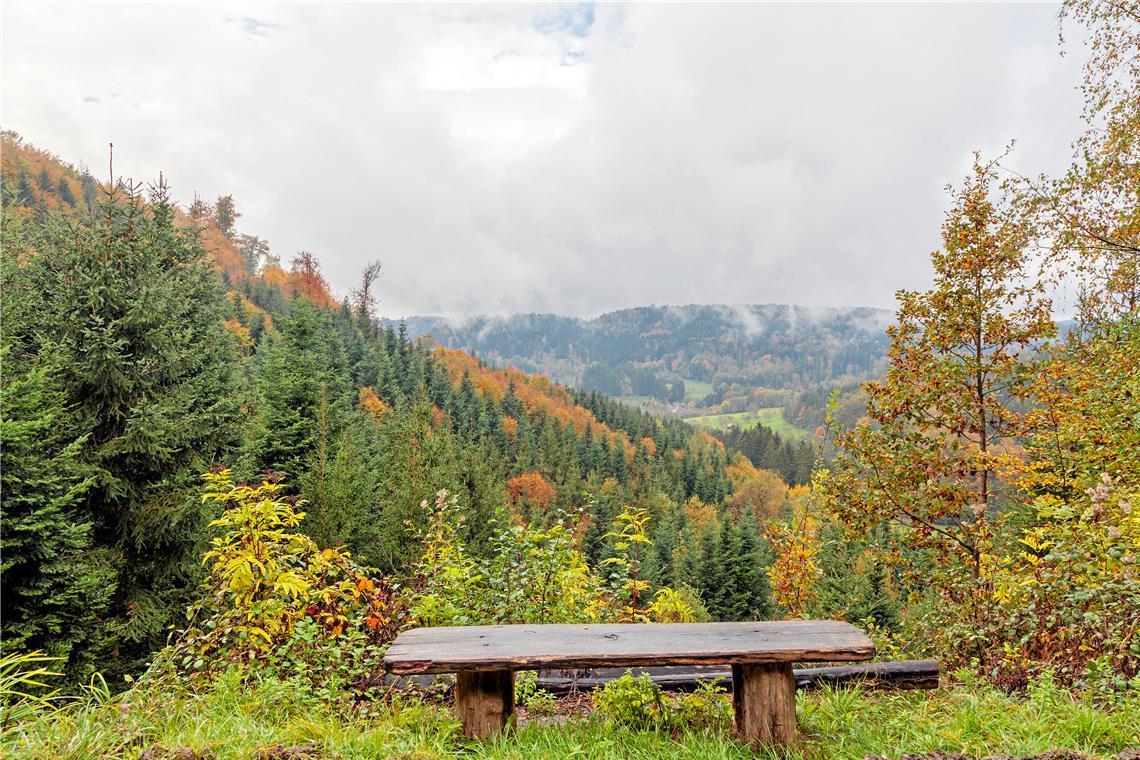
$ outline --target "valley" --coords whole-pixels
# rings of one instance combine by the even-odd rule
[[[822,423],[822,416],[806,429],[772,412],[793,404],[804,391],[823,391],[878,376],[886,366],[886,327],[893,317],[889,311],[866,308],[844,309],[786,305],[689,305],[631,308],[585,319],[549,314],[523,314],[453,320],[437,317],[410,317],[404,320],[410,335],[426,335],[446,346],[470,351],[491,364],[544,374],[561,383],[608,395],[657,415],[680,418],[710,429],[722,429],[730,423],[765,424],[799,438]]]

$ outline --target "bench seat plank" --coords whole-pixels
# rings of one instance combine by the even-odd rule
[[[669,665],[717,665],[783,663],[817,661],[856,661],[870,659],[875,651],[870,640],[854,626],[841,621],[767,621],[763,622],[664,624],[553,624],[420,628],[401,633],[388,649],[382,661],[389,672],[399,675],[455,672]]]

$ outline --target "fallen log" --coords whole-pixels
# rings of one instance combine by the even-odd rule
[[[937,660],[918,660],[792,669],[797,688],[808,689],[828,685],[832,686],[857,684],[876,689],[936,689],[939,684],[939,665]],[[537,687],[556,694],[595,689],[630,672],[636,676],[644,672],[665,691],[691,691],[704,682],[719,678],[719,684],[726,690],[732,689],[732,674],[730,670],[713,667],[675,666],[638,668],[606,668],[587,671],[539,671]]]
[[[856,684],[875,689],[937,689],[939,684],[939,665],[937,660],[918,660],[793,669],[797,689],[809,689],[827,685],[835,686]],[[731,670],[716,667],[680,666],[660,666],[637,668],[609,668],[579,671],[539,671],[537,687],[556,694],[592,690],[624,675],[628,670],[635,675],[645,673],[665,691],[689,692],[704,682],[720,677],[720,686],[730,692],[732,685]],[[375,682],[371,681],[360,686],[373,686],[382,683],[402,688],[414,686],[424,689],[431,689],[438,679],[433,675],[393,676],[389,674]]]

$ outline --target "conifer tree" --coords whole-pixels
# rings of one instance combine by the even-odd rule
[[[103,587],[111,600],[95,641],[85,642],[88,657],[115,663],[102,666],[108,674],[133,668],[161,638],[183,608],[198,576],[198,546],[208,516],[195,496],[200,473],[219,461],[234,443],[233,343],[221,325],[221,300],[216,279],[192,233],[177,228],[167,188],[160,179],[145,203],[138,185],[118,185],[107,193],[89,227],[56,218],[37,228],[18,292],[5,294],[19,304],[22,335],[29,356],[55,356],[62,409],[66,409],[67,428],[82,436],[78,458],[92,477],[75,524],[92,526],[91,545],[113,557],[113,579]]]
[[[236,220],[242,215],[236,210],[236,206],[232,195],[226,195],[218,198],[215,205],[214,213],[218,230],[228,237],[232,237],[235,233],[235,228]]]
[[[725,570],[724,557],[720,550],[720,532],[716,523],[706,528],[701,534],[697,543],[698,556],[695,587],[699,590],[702,600],[713,617],[718,620],[724,620],[727,609],[727,590],[725,586]]]
[[[61,176],[58,181],[56,188],[57,193],[62,201],[69,206],[75,206],[75,198],[71,188],[70,184],[65,177]]]
[[[0,652],[42,650],[68,661],[75,646],[91,638],[108,604],[115,577],[110,551],[94,548],[90,516],[82,511],[82,500],[92,483],[92,471],[82,463],[84,438],[67,409],[67,400],[59,378],[58,358],[46,350],[29,367],[27,357],[15,357],[6,337],[0,356],[4,371],[0,377],[0,453],[0,565],[4,586],[0,607],[3,630]],[[4,294],[13,286],[11,260],[5,258]],[[6,329],[15,327],[6,319]]]
[[[305,471],[316,446],[321,404],[328,404],[328,434],[339,436],[351,389],[347,382],[343,345],[338,334],[331,328],[325,315],[309,302],[301,300],[295,303],[288,318],[281,323],[279,334],[267,335],[257,355],[255,417],[252,433],[246,447],[247,470],[253,473],[266,470],[284,474],[292,484]]]
[[[356,411],[340,435],[333,435],[329,423],[329,407],[326,400],[318,410],[318,431],[315,449],[310,456],[307,469],[298,479],[300,492],[307,502],[304,530],[320,546],[345,546],[357,557],[369,558],[377,555],[376,514],[379,509],[378,493],[380,469],[375,429],[377,425]]]

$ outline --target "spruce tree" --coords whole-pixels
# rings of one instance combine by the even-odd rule
[[[377,450],[376,423],[357,411],[340,435],[332,434],[328,420],[329,410],[326,402],[319,411],[317,445],[309,460],[307,469],[297,480],[301,494],[307,501],[304,531],[321,546],[345,545],[357,558],[371,558],[377,555],[376,514],[379,508],[378,491],[380,473]]]
[[[198,578],[198,552],[208,515],[196,496],[200,473],[220,461],[234,444],[233,343],[221,326],[221,300],[216,278],[193,234],[177,227],[167,188],[162,182],[152,187],[147,203],[137,185],[120,185],[108,192],[88,227],[54,217],[34,232],[19,292],[6,294],[19,304],[24,342],[36,356],[56,355],[62,408],[70,429],[84,432],[78,457],[92,477],[75,524],[91,524],[91,546],[112,556],[114,578],[103,587],[111,600],[98,632],[81,647],[109,674],[133,669],[164,638],[166,628],[179,617]]]
[[[107,609],[115,578],[110,550],[94,548],[91,518],[82,511],[82,500],[92,483],[91,470],[82,463],[84,439],[69,415],[57,365],[50,354],[29,367],[4,344],[0,356],[5,371],[0,376],[0,483],[4,495],[0,503],[0,551],[4,590],[0,598],[0,617],[4,621],[0,652],[39,650],[69,660],[76,645],[92,638],[100,617]]]
[[[330,325],[327,315],[308,302],[301,299],[295,303],[288,318],[281,321],[279,333],[266,335],[258,351],[255,381],[255,416],[252,433],[246,445],[246,468],[248,476],[262,470],[283,474],[294,487],[298,479],[308,468],[317,443],[322,403],[328,405],[327,435],[339,436],[350,401],[348,395],[352,391],[345,365],[343,344],[339,334]]]
[[[56,188],[57,193],[62,201],[66,204],[73,207],[75,206],[75,198],[70,185],[66,177],[61,176],[58,181]]]

